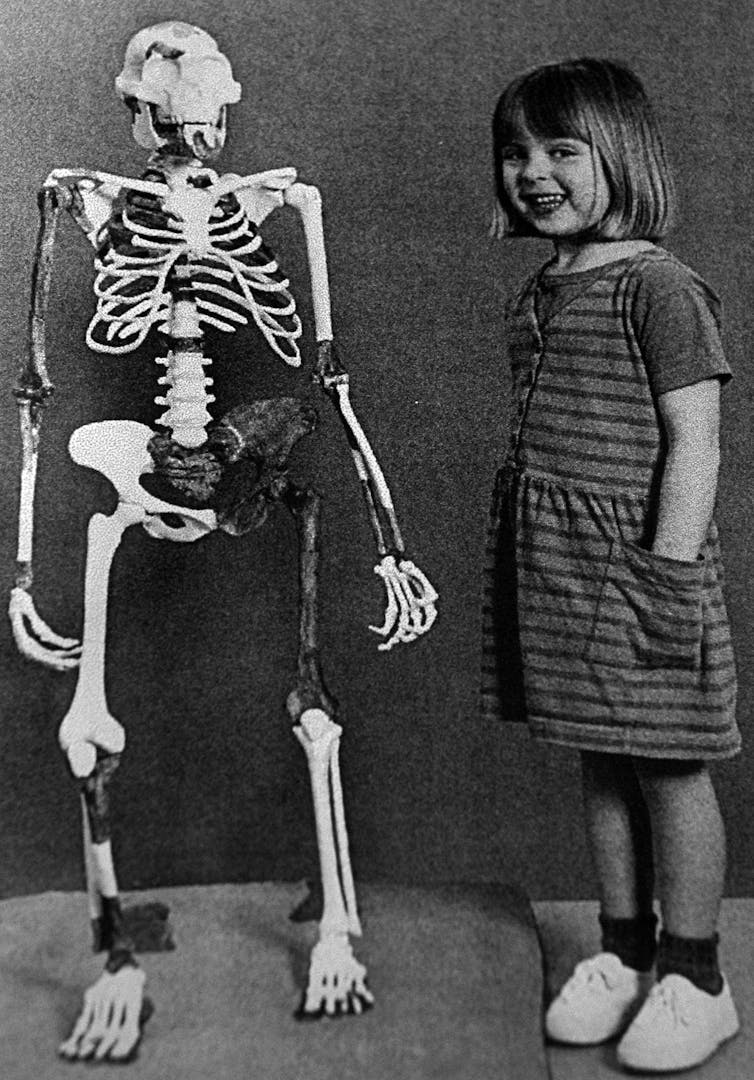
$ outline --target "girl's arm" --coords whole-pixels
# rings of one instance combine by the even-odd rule
[[[652,549],[655,554],[678,560],[694,561],[698,556],[712,517],[716,493],[719,462],[719,432],[720,384],[717,378],[709,378],[691,385],[659,395],[658,405],[667,441],[667,454],[661,482],[656,531]]]

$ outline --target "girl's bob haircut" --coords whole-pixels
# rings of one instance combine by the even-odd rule
[[[494,165],[497,202],[492,233],[497,236],[537,236],[537,232],[520,219],[506,197],[503,182],[503,147],[515,142],[524,128],[540,139],[574,138],[589,144],[604,171],[610,194],[608,209],[589,234],[594,240],[663,239],[669,227],[673,211],[674,191],[660,132],[649,101],[639,78],[622,63],[603,59],[584,58],[548,64],[522,74],[509,84],[499,99],[493,118]]]

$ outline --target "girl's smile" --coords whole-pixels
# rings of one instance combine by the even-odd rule
[[[575,138],[540,138],[522,128],[514,141],[502,148],[502,175],[506,194],[515,210],[537,233],[556,242],[583,235],[602,218],[609,204],[609,189],[602,165],[588,143]]]

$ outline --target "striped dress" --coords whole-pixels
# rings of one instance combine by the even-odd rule
[[[741,746],[735,718],[736,676],[728,621],[722,591],[722,569],[716,525],[712,523],[697,562],[679,562],[650,552],[664,452],[656,395],[710,377],[729,377],[713,317],[715,297],[701,279],[662,249],[652,248],[596,269],[553,279],[555,293],[541,306],[547,279],[541,272],[528,280],[509,306],[506,329],[513,374],[511,430],[507,455],[497,475],[492,503],[484,585],[482,711],[485,716],[527,721],[534,737],[578,749],[665,758],[712,759],[734,756]],[[692,332],[689,352],[682,341],[664,366],[648,365],[637,298],[646,297],[648,280],[666,305],[681,296],[695,307],[714,348],[696,348]]]

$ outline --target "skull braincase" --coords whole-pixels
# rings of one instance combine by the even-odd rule
[[[214,39],[200,28],[181,22],[166,22],[142,30],[132,38],[127,47],[123,70],[115,81],[117,92],[125,99],[133,99],[157,106],[176,121],[183,123],[213,123],[223,106],[240,101],[241,87],[234,79],[229,61],[219,50]]]

